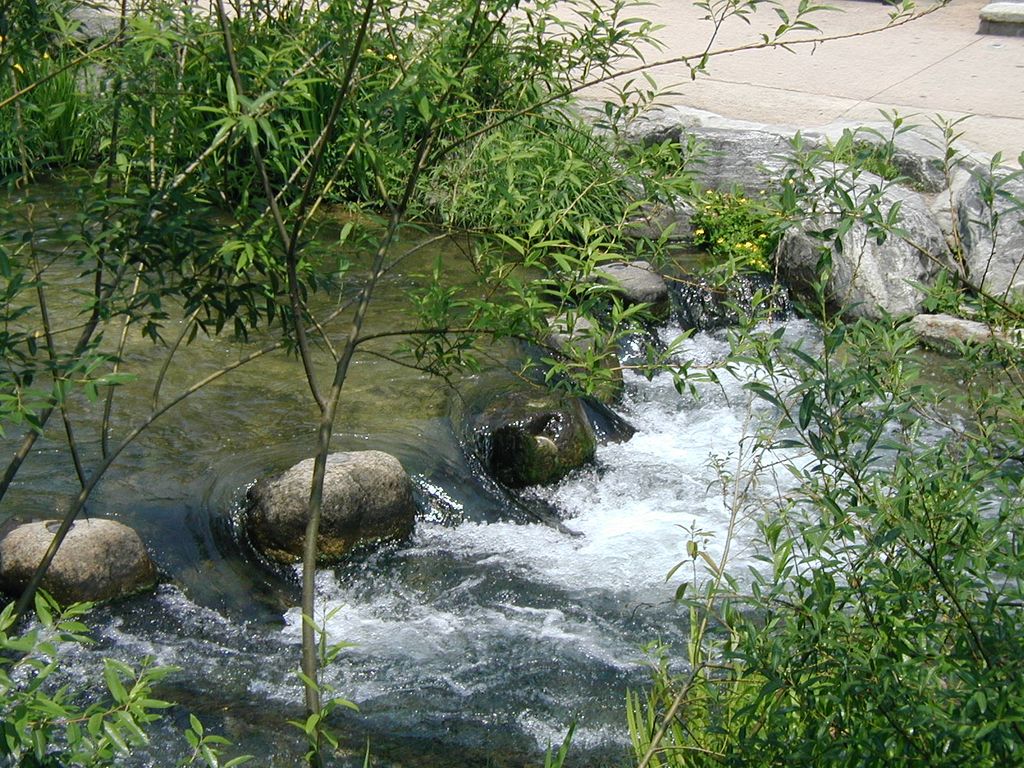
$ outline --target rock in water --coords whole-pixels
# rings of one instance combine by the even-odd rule
[[[157,578],[156,568],[140,538],[134,530],[116,521],[104,519],[82,519],[75,523],[64,540],[42,582],[42,587],[61,603],[81,601],[106,601],[153,588]],[[58,520],[44,520],[18,526],[8,533],[0,543],[0,587],[16,595],[24,589],[48,549],[60,524]]]
[[[356,546],[403,538],[409,535],[413,529],[415,514],[411,480],[398,460],[389,454],[378,451],[333,453],[327,459],[320,529],[318,539],[318,562],[322,564],[337,562]],[[277,477],[257,482],[248,493],[249,504],[245,518],[245,525],[253,545],[268,558],[285,563],[298,561],[302,557],[314,460],[306,459]]]
[[[596,448],[596,438],[580,399],[537,387],[523,387],[493,393],[489,396],[476,396],[466,417],[467,439],[485,471],[505,486],[515,488],[556,482],[572,470],[582,467],[593,459]]]
[[[984,323],[943,314],[921,314],[910,319],[910,325],[917,335],[922,345],[942,354],[950,356],[958,354],[961,346],[986,344],[995,339],[1006,344],[1021,344],[1020,333],[1016,334],[997,330]]]
[[[646,261],[639,260],[630,262],[616,262],[602,265],[598,271],[603,280],[611,285],[620,294],[627,305],[636,304],[648,304],[652,315],[662,319],[668,314],[668,287],[664,278]]]
[[[723,284],[717,284],[699,275],[683,275],[676,279],[671,286],[673,318],[683,330],[709,331],[728,327],[740,323],[740,311],[751,315],[756,311],[768,310],[773,317],[784,317],[791,309],[786,289],[775,284],[773,276],[762,274],[736,274]],[[759,298],[760,303],[755,303],[755,297]]]

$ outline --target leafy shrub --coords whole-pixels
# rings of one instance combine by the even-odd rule
[[[80,621],[91,607],[87,602],[62,608],[41,592],[34,599],[38,625],[19,632],[12,602],[0,614],[0,756],[17,766],[107,766],[116,764],[118,757],[130,754],[133,748],[149,743],[145,728],[160,717],[160,712],[173,705],[154,697],[153,687],[174,670],[168,667],[154,667],[144,659],[138,668],[113,659],[104,659],[104,694],[79,690],[58,682],[64,664],[65,644],[90,642],[86,626]],[[220,749],[229,742],[205,731],[199,720],[192,715],[186,735],[192,753],[180,765],[237,766],[252,758],[242,756],[220,763]]]
[[[630,203],[630,183],[616,167],[607,144],[595,135],[590,127],[557,116],[533,117],[510,124],[484,136],[462,155],[438,169],[430,184],[430,201],[438,217],[450,225],[467,229],[500,232],[516,235],[527,230],[538,220],[548,223],[546,231],[564,236],[581,220],[610,224],[620,221]]]
[[[912,333],[880,322],[860,321],[853,325],[827,324],[820,350],[786,343],[778,331],[759,331],[744,338],[744,360],[757,361],[761,374],[747,387],[769,407],[755,442],[764,461],[736,469],[729,501],[735,512],[759,513],[764,564],[745,584],[710,567],[704,594],[688,599],[696,632],[689,670],[680,677],[662,669],[650,698],[632,701],[634,722],[658,721],[674,706],[664,734],[656,740],[650,727],[639,729],[638,750],[660,750],[649,765],[994,766],[1020,763],[1024,749],[1024,683],[1017,671],[1024,662],[1024,574],[1020,552],[1024,528],[1024,471],[1019,458],[1024,447],[1024,355],[998,342],[965,352],[962,384],[952,390],[923,377]],[[780,463],[798,483],[770,505],[753,491],[763,468]]]
[[[94,93],[88,92],[83,75],[73,64],[79,52],[64,35],[59,23],[66,4],[54,1],[40,4],[32,3],[16,4],[0,21],[0,102],[16,91],[26,90],[26,94],[11,105],[0,107],[0,175],[49,168],[60,163],[83,163],[95,160],[101,141],[101,107]]]
[[[902,179],[903,175],[895,160],[895,146],[890,142],[884,141],[880,142],[859,138],[857,134],[847,129],[839,140],[829,144],[828,150],[834,162],[857,167],[874,174],[887,181]]]

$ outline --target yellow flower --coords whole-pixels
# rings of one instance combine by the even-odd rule
[[[22,66],[18,63],[13,63],[15,64],[12,64],[13,69],[20,73],[24,73],[24,70]]]
[[[763,233],[758,236],[759,241],[760,240],[762,240],[767,239],[767,235],[764,233]]]
[[[725,242],[724,237],[719,237],[716,241],[717,244],[721,244]]]
[[[696,236],[700,236],[704,234],[705,232],[706,231],[702,228],[698,228],[694,230],[694,235]]]
[[[45,60],[49,60],[50,58],[50,56],[48,52],[44,52],[42,56],[42,59]]]

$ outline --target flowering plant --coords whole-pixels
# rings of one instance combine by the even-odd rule
[[[781,218],[760,202],[747,197],[740,192],[723,192],[708,190],[699,197],[692,221],[693,244],[707,251],[714,259],[714,266],[724,268],[730,274],[738,272],[768,272],[772,270],[771,256],[777,246],[781,228]]]

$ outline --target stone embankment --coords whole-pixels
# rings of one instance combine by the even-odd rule
[[[823,246],[829,249],[831,269],[826,288],[829,307],[850,317],[903,317],[922,313],[926,292],[944,268],[974,290],[1001,300],[1024,291],[1024,176],[1019,169],[1002,167],[989,156],[957,151],[951,163],[940,136],[909,132],[897,134],[891,160],[903,177],[892,183],[869,173],[847,174],[833,162],[811,172],[814,182],[835,179],[850,206],[862,205],[866,215],[828,244],[815,235],[837,224],[837,211],[825,199],[808,199],[805,220],[786,234],[776,255],[780,276],[797,298],[807,298],[817,274]],[[879,143],[892,129],[882,124],[873,133],[856,124],[841,123],[795,135],[776,126],[727,119],[699,110],[675,107],[658,110],[635,126],[631,137],[638,142],[695,141],[701,150],[694,172],[702,187],[723,190],[739,189],[754,195],[769,191],[793,176],[795,157],[838,141],[846,132],[855,131],[856,142]],[[672,210],[663,210],[637,226],[650,232],[671,226],[674,235],[689,231],[690,213],[682,202]],[[872,216],[891,217],[887,232],[872,224]]]

